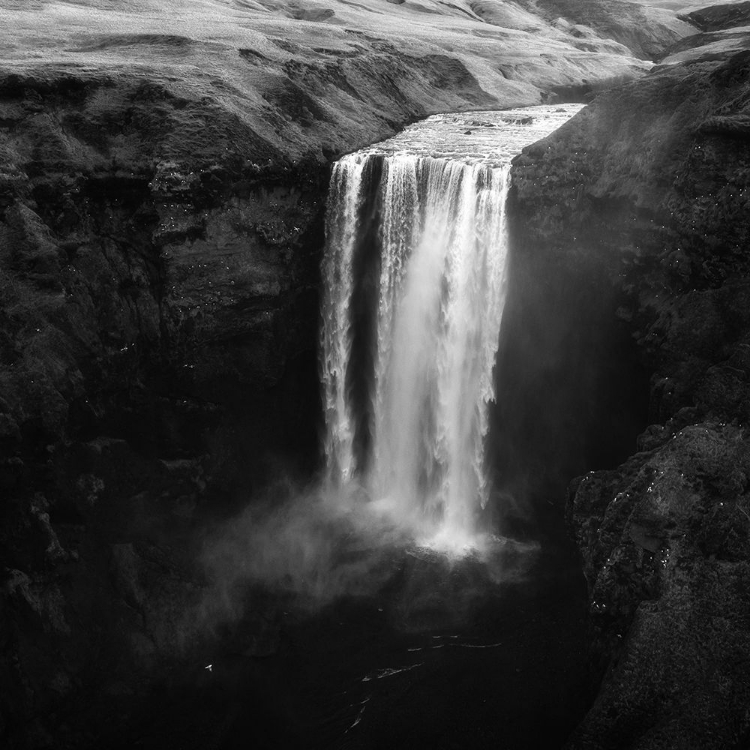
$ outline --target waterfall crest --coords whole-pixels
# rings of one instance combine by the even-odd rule
[[[546,117],[510,113],[482,113],[497,118],[478,129],[481,136],[478,151],[455,155],[420,142],[407,152],[398,139],[344,157],[334,165],[330,185],[323,276],[321,367],[326,423],[325,449],[329,484],[362,489],[370,505],[422,543],[444,550],[471,547],[479,530],[479,517],[490,493],[484,465],[484,443],[488,427],[488,403],[494,398],[493,371],[506,293],[508,244],[505,210],[512,156],[568,119],[574,112],[547,108]],[[498,127],[497,116],[505,114],[505,128]]]

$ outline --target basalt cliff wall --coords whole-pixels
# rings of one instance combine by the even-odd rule
[[[602,305],[586,307],[588,318],[574,320],[575,325],[627,328],[636,344],[639,362],[650,375],[647,428],[638,439],[637,451],[617,469],[590,472],[570,484],[567,517],[583,557],[596,644],[595,667],[604,682],[595,704],[571,740],[570,748],[744,747],[748,740],[750,585],[750,442],[746,434],[750,372],[750,266],[748,260],[750,189],[750,52],[743,52],[659,68],[641,80],[601,96],[550,138],[529,148],[515,161],[512,204],[520,267],[558,299],[571,272],[579,280],[568,299],[572,309],[596,287]],[[591,365],[584,350],[564,363],[579,372],[584,390]],[[561,382],[571,375],[553,363]]]

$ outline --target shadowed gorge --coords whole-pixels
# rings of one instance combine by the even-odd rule
[[[735,750],[749,745],[750,588],[748,206],[750,68],[746,2],[687,8],[677,1],[543,0],[294,0],[0,0],[0,745],[15,750],[125,748],[565,748],[569,750]]]

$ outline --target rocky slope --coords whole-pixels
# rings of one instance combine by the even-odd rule
[[[538,0],[527,5],[567,32],[583,39],[601,37],[613,39],[628,48],[636,56],[643,59],[658,59],[680,37],[693,34],[690,26],[693,22],[691,18],[684,19],[676,18],[672,12],[656,7],[634,3],[628,4],[607,1],[583,4],[574,0]]]
[[[699,28],[702,32],[713,32],[741,26],[747,26],[750,21],[750,2],[737,2],[729,4],[710,6],[686,13],[683,19]]]
[[[750,3],[744,2],[715,5],[690,11],[679,17],[684,21],[696,27],[701,33],[687,35],[668,50],[668,54],[662,57],[663,62],[668,64],[699,59],[720,59],[729,52],[747,49],[750,38]]]
[[[571,484],[567,516],[584,558],[603,685],[597,701],[570,742],[570,748],[729,748],[746,746],[750,738],[747,710],[750,606],[750,502],[747,483],[750,447],[747,435],[750,322],[748,311],[750,268],[747,261],[750,151],[750,51],[679,65],[665,65],[644,79],[602,96],[558,132],[518,157],[514,181],[515,213],[521,248],[542,271],[565,267],[590,284],[612,290],[610,307],[588,321],[590,326],[611,326],[615,315],[629,326],[651,377],[648,429],[639,438],[639,451],[616,470],[589,473]]]

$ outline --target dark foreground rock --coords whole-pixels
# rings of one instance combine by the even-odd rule
[[[719,59],[664,67],[636,83],[604,95],[550,138],[529,148],[516,162],[514,208],[522,249],[543,273],[562,267],[599,286],[612,304],[588,325],[610,327],[615,316],[628,325],[651,377],[648,428],[639,439],[639,451],[616,470],[592,472],[571,484],[568,519],[583,556],[595,633],[597,670],[604,680],[597,701],[569,743],[570,748],[735,748],[749,743],[750,645],[750,566],[748,476],[750,441],[747,437],[750,322],[748,311],[750,268],[747,262],[750,149],[747,126],[750,85],[750,53],[745,51]]]
[[[750,524],[747,473],[750,462],[750,450],[742,428],[724,423],[705,421],[681,429],[662,447],[636,455],[615,471],[588,474],[572,485],[569,517],[583,555],[590,588],[591,618],[599,635],[598,655],[607,671],[599,697],[568,746],[578,748],[655,748],[666,747],[725,748],[744,747],[750,731],[746,710],[750,696],[750,596]]]

